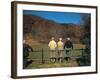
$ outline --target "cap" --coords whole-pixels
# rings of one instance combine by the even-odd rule
[[[67,40],[70,40],[70,38],[67,38]]]
[[[59,38],[60,42],[62,39],[63,38]]]
[[[54,40],[54,37],[52,37],[52,40]]]

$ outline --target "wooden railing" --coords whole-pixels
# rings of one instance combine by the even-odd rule
[[[44,51],[46,50],[42,48],[38,50],[34,50],[33,53],[40,52],[41,54],[40,53],[41,59],[34,59],[36,60],[40,60],[43,65],[47,59],[43,58],[45,57]],[[83,53],[84,49],[82,48],[80,49],[73,49],[73,51],[81,51],[81,55],[80,56],[83,56]],[[79,56],[71,56],[74,58],[78,58]],[[58,51],[57,49],[56,51]],[[63,51],[65,51],[64,49]],[[34,60],[33,58],[32,60]],[[48,58],[48,60],[49,60],[49,59]]]

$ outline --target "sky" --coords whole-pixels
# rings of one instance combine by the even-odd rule
[[[25,10],[24,9],[23,14],[34,15],[42,17],[49,20],[52,20],[58,23],[68,23],[79,24],[80,25],[82,21],[82,14],[84,13],[78,13],[64,12],[58,12],[44,11],[35,11],[29,10]]]

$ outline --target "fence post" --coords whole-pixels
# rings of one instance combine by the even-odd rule
[[[42,47],[42,64],[44,64],[45,63],[44,58],[44,51]]]

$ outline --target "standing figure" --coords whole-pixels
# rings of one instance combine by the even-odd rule
[[[52,37],[52,38],[48,45],[50,50],[50,60],[51,62],[55,62],[56,60],[56,49],[57,45],[54,39],[54,37]]]
[[[33,51],[32,47],[28,44],[27,44],[25,40],[23,40],[23,68],[26,68],[31,62],[32,64],[32,60],[30,60],[28,59],[29,55],[29,52],[33,52]]]
[[[73,45],[70,39],[71,38],[67,38],[67,40],[64,45],[64,50],[65,48],[66,52],[67,57],[66,57],[68,61],[71,60],[72,55]]]
[[[59,38],[59,40],[57,44],[58,54],[58,61],[63,62],[63,49],[64,45],[62,41],[62,38]]]

